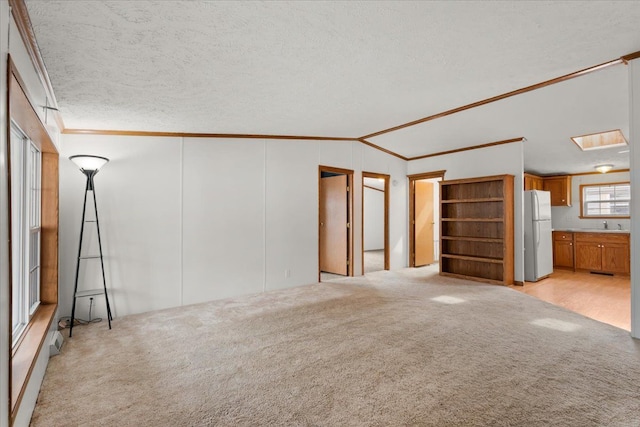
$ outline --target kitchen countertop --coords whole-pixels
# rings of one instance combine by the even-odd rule
[[[559,228],[557,229],[555,228],[551,231],[577,232],[592,233],[601,233],[624,234],[630,234],[630,230],[606,229],[584,228]]]

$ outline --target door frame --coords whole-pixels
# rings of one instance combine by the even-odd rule
[[[408,229],[409,239],[409,258],[408,263],[409,267],[415,267],[415,188],[415,181],[427,179],[434,179],[439,178],[443,180],[446,172],[446,170],[441,170],[437,171],[409,175],[407,176],[409,183],[408,187],[409,191],[409,225]]]
[[[363,171],[362,174],[362,219],[361,223],[362,261],[362,275],[365,275],[364,266],[364,190],[365,186],[364,181],[365,178],[371,178],[384,179],[384,270],[390,270],[389,252],[389,209],[390,175]]]
[[[347,245],[348,249],[347,266],[347,276],[353,276],[353,260],[354,256],[353,245],[353,200],[354,198],[353,183],[354,170],[321,165],[318,168],[318,221],[317,225],[318,229],[318,282],[321,282],[321,277],[320,262],[321,252],[320,241],[321,237],[320,218],[320,202],[322,173],[325,172],[343,174],[347,176],[348,197],[347,196],[348,220]]]

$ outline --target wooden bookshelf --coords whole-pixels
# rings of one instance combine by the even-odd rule
[[[514,175],[499,175],[478,178],[444,181],[440,183],[440,275],[473,280],[495,284],[511,285],[514,281]]]

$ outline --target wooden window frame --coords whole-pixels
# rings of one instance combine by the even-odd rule
[[[57,308],[58,298],[58,240],[59,218],[59,154],[45,126],[41,121],[35,110],[33,102],[15,65],[9,55],[7,77],[8,97],[7,132],[6,137],[9,141],[12,120],[41,152],[41,217],[40,304],[34,313],[21,337],[15,345],[8,343],[11,350],[9,376],[9,412],[11,416],[11,425],[15,421],[25,390],[37,361],[38,355],[45,345],[46,338],[53,322]],[[6,158],[10,158],[10,144],[7,144]],[[9,250],[9,271],[12,263],[11,251]],[[11,169],[9,164],[6,172],[10,179]],[[10,222],[11,205],[9,200],[8,213]],[[12,248],[10,240],[4,249]],[[10,309],[12,299],[9,295]],[[11,270],[8,277],[12,277]],[[9,190],[11,191],[9,178]]]
[[[614,185],[618,185],[625,184],[630,185],[630,181],[620,181],[622,182],[599,183],[587,184],[583,184],[579,186],[580,208],[580,218],[583,219],[630,219],[630,215],[623,216],[619,215],[613,215],[597,216],[585,215],[584,208],[584,187],[598,187]]]

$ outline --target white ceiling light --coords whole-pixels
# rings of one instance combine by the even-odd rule
[[[598,172],[602,173],[606,173],[613,169],[613,165],[611,164],[602,164],[604,165],[599,165],[595,166],[595,168]]]

